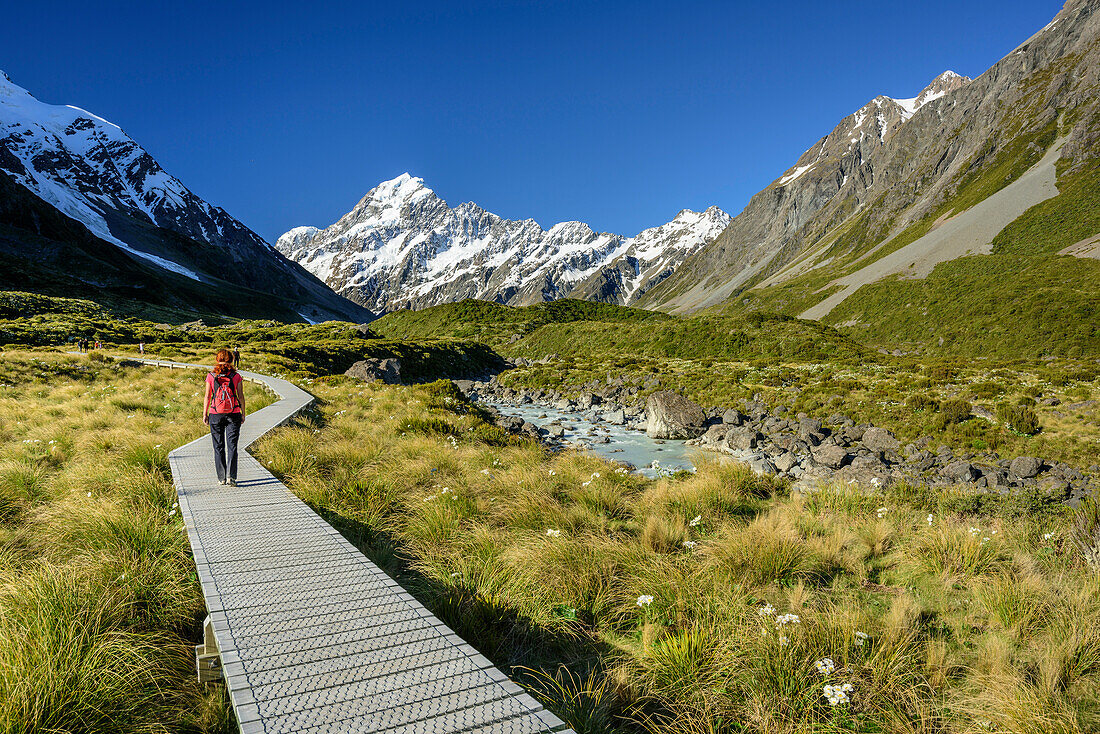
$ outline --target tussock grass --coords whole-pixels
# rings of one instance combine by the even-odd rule
[[[334,377],[313,384],[324,403],[319,414],[269,435],[257,449],[262,460],[471,643],[515,676],[580,732],[976,732],[988,720],[997,732],[1088,731],[1098,726],[1098,578],[1072,546],[1067,512],[1004,512],[953,490],[938,495],[902,486],[872,495],[848,486],[826,486],[803,496],[734,464],[707,462],[693,475],[646,480],[581,452],[550,453],[537,444],[495,433],[443,383],[413,387],[363,385]],[[849,684],[848,702],[830,706],[823,687]],[[815,665],[827,657],[834,665],[824,674]],[[995,704],[1018,710],[994,717]]]
[[[0,362],[0,732],[231,732],[236,728],[222,689],[201,689],[194,680],[192,646],[200,640],[204,608],[185,534],[176,511],[167,458],[168,450],[204,432],[200,421],[202,373],[119,366],[115,362],[50,354],[7,351]],[[255,407],[271,400],[255,393],[250,401]]]

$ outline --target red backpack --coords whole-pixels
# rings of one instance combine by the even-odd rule
[[[215,388],[212,398],[210,412],[214,413],[223,414],[240,412],[240,406],[235,387],[236,371],[225,375],[210,374],[214,378]]]

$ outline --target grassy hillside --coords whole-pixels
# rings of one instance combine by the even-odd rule
[[[991,355],[1005,358],[1046,356],[1093,357],[1100,355],[1100,260],[1057,255],[1064,248],[1100,233],[1100,166],[1093,163],[1076,171],[1062,171],[1058,179],[1059,195],[1032,207],[995,236],[992,255],[967,257],[939,264],[931,275],[923,279],[889,278],[861,287],[833,310],[823,321],[869,346],[950,355]],[[845,240],[843,234],[826,252],[834,261],[773,286],[750,289],[726,304],[719,312],[731,315],[760,310],[797,314],[830,294],[829,282],[871,262],[844,254],[861,252],[863,246],[853,240],[837,250]],[[963,210],[1019,173],[1026,162],[1041,154],[1041,148],[1022,149],[1017,157],[1001,152],[1007,162],[960,188],[955,196],[873,255],[878,258],[923,234],[936,217]]]
[[[824,320],[864,343],[957,356],[976,355],[1031,359],[1047,356],[1100,357],[1100,261],[1062,256],[1024,256],[994,255],[963,258],[938,265],[925,280],[890,278],[864,286],[838,306]]]
[[[603,358],[610,356],[639,357],[661,357],[690,360],[707,359],[768,359],[788,361],[841,360],[858,358],[866,352],[861,346],[829,327],[788,317],[756,313],[743,318],[711,317],[670,318],[654,322],[636,323],[576,322],[541,326],[510,347],[510,353],[532,357],[553,354],[563,356]]]
[[[993,239],[993,255],[968,257],[940,264],[928,278],[915,280],[893,278],[864,286],[834,309],[825,320],[866,343],[904,348],[917,348],[945,354],[1034,358],[1045,356],[1100,357],[1100,260],[1057,255],[1064,248],[1100,233],[1100,164],[1064,174],[1058,180],[1059,194],[1027,210]]]
[[[516,307],[467,298],[461,302],[430,307],[419,310],[403,310],[392,312],[371,323],[371,329],[382,336],[395,339],[418,339],[451,338],[475,340],[495,346],[507,345],[514,335],[524,336],[544,325],[580,322],[623,323],[646,323],[669,319],[665,314],[602,303],[565,299],[522,307]]]
[[[683,359],[739,359],[768,358],[792,360],[845,359],[861,356],[865,350],[827,326],[780,316],[756,313],[740,318],[706,317],[685,318],[649,311],[600,303],[564,300],[518,308],[468,299],[460,303],[396,312],[371,323],[371,329],[384,336],[403,339],[452,338],[482,341],[508,355],[538,358],[547,355],[602,358],[615,355],[631,357],[663,357]]]

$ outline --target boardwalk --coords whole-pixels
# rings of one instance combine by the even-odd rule
[[[243,734],[294,732],[389,732],[405,734],[480,732],[499,734],[571,731],[430,613],[242,450],[236,488],[217,484],[208,435],[171,452],[169,460],[217,644],[223,672]],[[242,449],[274,427],[284,423],[312,402],[311,396],[285,380],[244,372],[245,378],[268,385],[282,399],[248,416],[241,433]],[[178,367],[192,366],[147,359],[150,364]]]

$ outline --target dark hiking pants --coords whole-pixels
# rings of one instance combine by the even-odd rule
[[[209,422],[214,452],[215,467],[218,479],[223,482],[227,479],[236,479],[238,459],[238,441],[242,419],[241,413],[221,414],[209,413]]]

